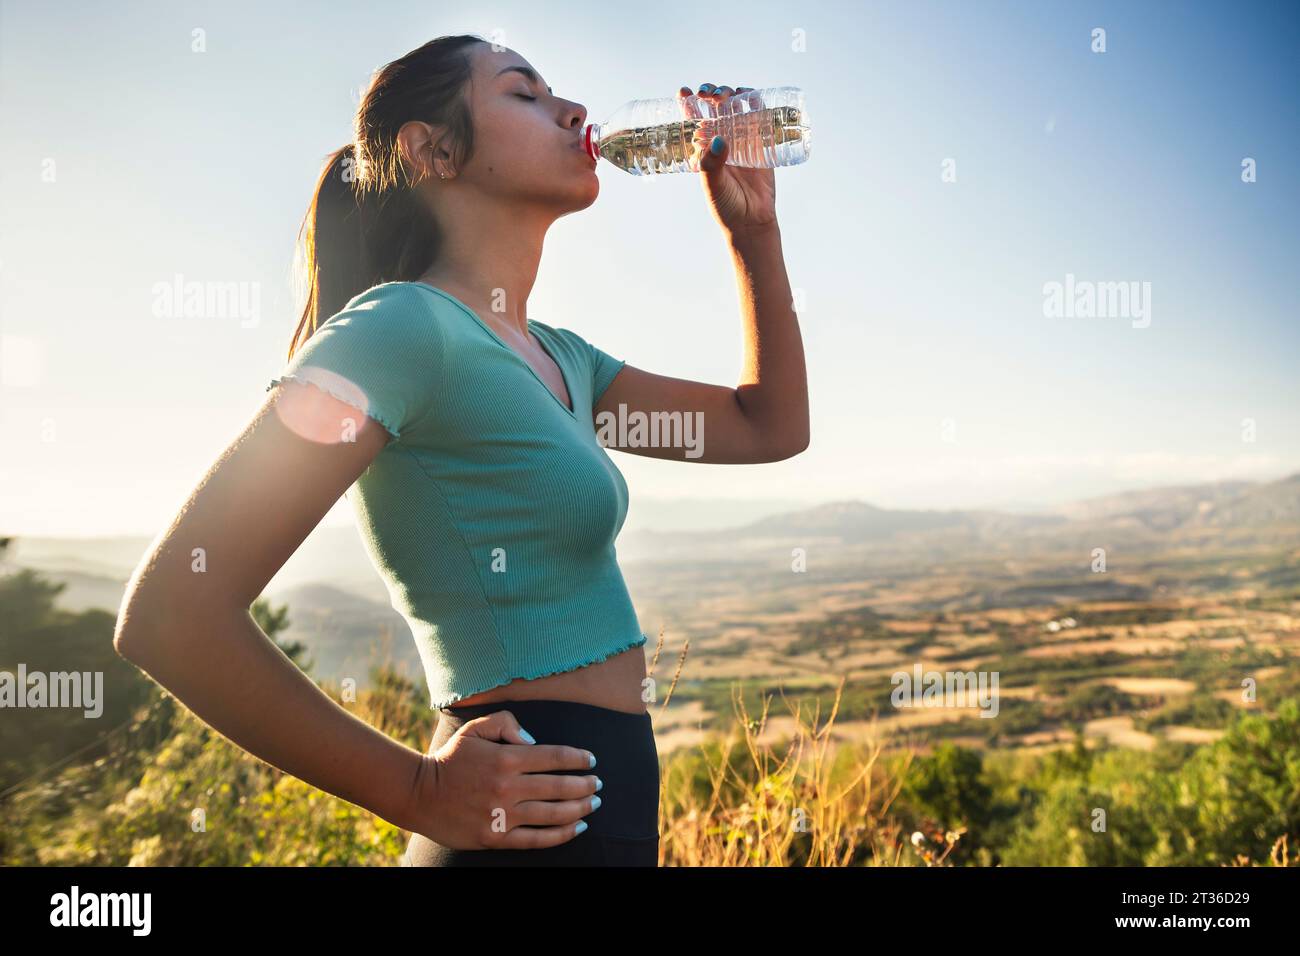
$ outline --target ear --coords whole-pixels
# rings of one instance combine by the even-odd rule
[[[445,126],[434,126],[421,121],[409,121],[402,126],[397,135],[397,145],[403,167],[406,171],[410,184],[416,184],[430,177],[437,179],[440,173],[448,177],[452,174],[449,151],[439,144],[447,130]]]

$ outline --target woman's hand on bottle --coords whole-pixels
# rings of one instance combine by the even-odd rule
[[[587,828],[581,818],[595,810],[592,798],[599,786],[598,776],[555,773],[562,770],[589,770],[593,758],[588,750],[569,746],[528,743],[512,713],[505,710],[465,722],[435,753],[423,755],[410,813],[411,829],[444,846],[464,850],[493,849],[539,849],[566,843]]]
[[[714,216],[725,232],[734,237],[757,233],[776,227],[775,177],[773,168],[755,168],[726,165],[731,146],[722,136],[713,136],[709,131],[712,124],[705,123],[698,128],[694,137],[704,189]],[[693,94],[689,87],[681,86],[677,95],[680,102],[693,95],[718,105],[734,94],[749,91],[749,87],[716,86],[705,83]],[[687,116],[699,116],[698,111],[683,101],[683,110]],[[715,153],[714,146],[721,147]]]

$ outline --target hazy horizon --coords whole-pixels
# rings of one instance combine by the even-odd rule
[[[684,496],[669,498],[646,496],[632,502],[622,533],[650,530],[664,532],[734,528],[773,515],[813,509],[825,505],[848,502],[860,503],[891,511],[997,511],[1019,515],[1053,512],[1068,505],[1092,499],[1185,486],[1158,483],[1120,487],[1094,495],[1068,496],[1049,502],[1018,507],[973,504],[934,508],[902,506],[853,496],[803,500],[792,498],[712,498],[704,496]],[[152,537],[164,529],[149,527],[91,533],[51,533],[21,530],[15,526],[0,527],[0,537],[56,539],[102,539],[132,537]],[[356,524],[345,502],[341,502],[318,526],[325,528],[348,528]],[[1297,471],[1249,481],[1261,485],[1286,479]],[[1210,485],[1216,482],[1190,482],[1185,485]]]

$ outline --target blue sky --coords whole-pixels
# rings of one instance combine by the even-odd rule
[[[800,297],[812,403],[812,448],[794,460],[755,467],[669,463],[614,453],[636,500],[682,496],[866,500],[887,507],[1035,507],[1126,488],[1240,477],[1265,481],[1300,469],[1297,294],[1300,16],[1293,5],[1254,3],[749,3],[669,15],[599,3],[218,3],[48,4],[0,1],[0,369],[0,530],[24,534],[156,533],[263,399],[296,320],[289,279],[294,237],[324,154],[346,142],[358,94],[374,68],[441,33],[494,34],[530,61],[552,87],[602,119],[626,100],[672,94],[681,83],[803,87],[815,133],[810,161],[778,172],[778,207],[791,283]],[[692,173],[635,179],[603,163],[598,203],[552,227],[529,315],[574,330],[617,357],[662,374],[734,385],[743,359],[735,287],[723,242]],[[1043,287],[1070,274],[1083,281],[1150,283],[1150,326],[1137,329],[1127,317],[1045,317]],[[152,288],[179,273],[189,280],[257,283],[259,321],[155,316]],[[1256,160],[1257,182],[1241,182],[1243,158]],[[193,29],[205,31],[206,52],[191,52]],[[1106,29],[1106,52],[1091,50],[1096,27]]]

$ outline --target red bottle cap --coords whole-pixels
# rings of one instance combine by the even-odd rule
[[[583,136],[583,147],[594,160],[599,160],[599,155],[596,149],[596,145],[594,137],[594,132],[595,124],[589,123],[584,127]]]

